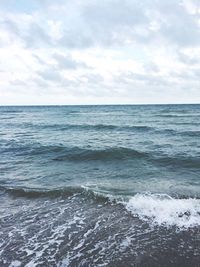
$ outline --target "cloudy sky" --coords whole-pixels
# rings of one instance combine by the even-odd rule
[[[200,103],[200,0],[194,0],[55,0],[0,0],[0,104],[122,104],[127,103],[131,104],[148,103]]]

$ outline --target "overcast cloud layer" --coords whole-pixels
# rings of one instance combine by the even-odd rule
[[[59,0],[55,1],[49,0],[0,0],[0,104],[118,104],[128,103],[132,104],[145,103],[200,103],[200,0],[85,0]]]

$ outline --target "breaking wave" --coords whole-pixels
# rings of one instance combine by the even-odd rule
[[[42,198],[47,198],[51,199],[58,198],[65,198],[63,199],[70,197],[74,195],[77,195],[85,197],[94,199],[101,202],[104,201],[110,201],[109,197],[102,193],[99,193],[87,188],[88,187],[82,186],[70,186],[62,188],[52,189],[35,189],[16,187],[8,187],[0,186],[0,192],[6,193],[12,197],[19,198],[33,199]]]
[[[138,216],[140,219],[152,222],[153,224],[167,226],[177,226],[181,228],[195,227],[200,225],[200,199],[191,198],[185,199],[175,199],[168,195],[164,194],[137,194],[131,198],[125,205],[128,211],[130,211],[134,216]]]
[[[180,229],[200,226],[200,199],[196,198],[187,198],[186,196],[177,198],[174,198],[166,194],[138,193],[131,197],[127,198],[123,198],[120,196],[114,196],[98,192],[83,186],[70,187],[48,190],[33,189],[17,188],[12,188],[0,187],[0,191],[3,191],[13,197],[30,199],[45,198],[51,199],[54,198],[63,198],[65,199],[72,196],[78,197],[82,197],[89,200],[90,199],[98,203],[112,203],[112,205],[123,205],[129,213],[130,212],[135,217],[139,218],[141,220],[156,226],[156,225],[161,226],[170,227],[174,226],[180,228]]]

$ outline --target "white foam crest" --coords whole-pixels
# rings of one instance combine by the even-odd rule
[[[183,199],[176,199],[164,194],[137,194],[129,200],[125,205],[128,211],[137,216],[143,220],[151,221],[153,224],[169,226],[177,226],[181,228],[186,228],[191,227],[200,226],[200,200],[195,198]]]
[[[20,267],[21,266],[21,262],[17,260],[14,260],[14,262],[13,260],[9,266],[10,267]]]

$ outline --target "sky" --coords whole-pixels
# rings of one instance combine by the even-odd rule
[[[152,104],[185,103],[200,103],[200,0],[194,0],[55,0],[0,0],[0,105],[32,105],[55,104],[60,105],[67,104]]]

